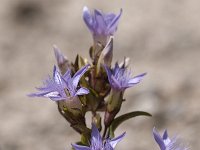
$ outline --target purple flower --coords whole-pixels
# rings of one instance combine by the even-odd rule
[[[68,61],[66,57],[66,56],[63,55],[60,50],[55,44],[54,47],[53,45],[55,55],[57,62],[58,65],[62,65],[63,64],[67,61]]]
[[[121,9],[119,14],[117,15],[116,15],[112,13],[104,14],[104,13],[100,11],[95,9],[93,15],[86,6],[83,9],[83,18],[87,26],[93,35],[94,39],[97,40],[104,40],[102,41],[106,42],[109,37],[109,36],[114,35],[114,34],[117,29],[117,28],[121,14],[122,14],[122,9]],[[106,44],[107,43],[100,43],[102,44]],[[96,41],[98,42],[100,41]]]
[[[163,135],[162,138],[155,128],[154,126],[153,131],[153,135],[155,140],[159,146],[160,148],[160,150],[188,150],[188,148],[183,145],[180,140],[176,137],[174,137],[170,139],[168,136],[167,130],[165,130]]]
[[[114,150],[114,149],[116,146],[118,142],[120,142],[125,135],[125,133],[124,133],[117,137],[113,139],[109,139],[103,140],[98,130],[94,124],[92,126],[91,140],[90,147],[78,145],[76,144],[72,144],[73,148],[76,150]]]
[[[125,90],[125,89],[133,86],[141,81],[146,74],[147,73],[144,73],[134,77],[131,77],[131,73],[127,68],[123,67],[120,68],[117,62],[115,65],[115,68],[112,70],[111,70],[106,66],[105,65],[105,70],[106,70],[109,82],[112,88],[116,90],[121,91]]]
[[[37,93],[33,93],[28,96],[35,97],[45,97],[49,98],[54,101],[65,100],[71,99],[73,97],[80,95],[88,94],[89,92],[89,90],[83,87],[77,89],[78,85],[78,83],[83,74],[88,70],[89,65],[87,65],[83,67],[78,71],[77,71],[73,77],[71,77],[71,71],[69,70],[62,76],[58,70],[56,66],[54,66],[53,73],[53,77],[48,77],[48,79],[44,81],[43,86],[43,87],[36,88],[40,91]]]
[[[64,74],[67,70],[68,69],[72,68],[71,67],[71,65],[69,61],[66,56],[63,55],[59,48],[55,45],[52,47],[54,48],[54,52],[55,56],[59,69],[61,72],[61,74]]]

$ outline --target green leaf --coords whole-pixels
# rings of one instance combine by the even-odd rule
[[[86,65],[85,60],[84,62],[84,58],[83,58],[79,55],[77,55],[75,61],[75,66],[76,70],[78,70],[82,67]]]
[[[95,53],[93,45],[91,48],[90,46],[89,53],[90,57],[93,61]]]
[[[79,145],[89,146],[90,136],[91,135],[85,134],[81,134],[81,144]]]
[[[152,115],[146,112],[142,111],[136,111],[128,113],[127,113],[116,118],[114,120],[111,125],[109,129],[109,134],[112,139],[114,136],[114,132],[119,125],[125,121],[132,118],[139,116],[150,116],[148,117],[152,116]]]

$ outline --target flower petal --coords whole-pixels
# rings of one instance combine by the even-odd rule
[[[157,131],[155,127],[153,129],[153,135],[155,140],[159,146],[161,150],[165,150],[166,147],[165,146],[164,142],[162,138]]]
[[[112,75],[111,77],[112,81],[110,84],[111,84],[113,88],[119,89],[123,89],[124,87],[121,86],[117,79],[114,79],[116,78]]]
[[[109,141],[109,142],[113,149],[114,149],[118,142],[120,142],[122,140],[126,133],[124,131],[124,133],[117,137]]]
[[[59,85],[62,85],[62,81],[61,76],[56,66],[54,66],[53,73],[53,78],[55,82]]]
[[[95,148],[101,148],[102,146],[102,138],[99,131],[95,125],[96,124],[92,124],[92,129],[91,138],[91,142],[95,144],[94,145],[98,146]]]
[[[167,131],[166,129],[164,133],[163,134],[163,138],[162,136],[163,140],[164,144],[165,142],[165,145],[168,145],[171,141],[169,137],[168,136]]]
[[[55,45],[53,45],[54,51],[54,52],[58,65],[62,65],[66,60],[67,62],[67,59],[61,52],[59,48]]]
[[[105,70],[106,70],[109,82],[113,88],[118,88],[116,89],[120,88],[120,84],[119,83],[112,74],[110,69],[106,66],[104,65]]]
[[[168,135],[167,130],[165,130],[163,135],[163,139],[167,139],[168,137]]]
[[[32,94],[28,94],[27,96],[32,97],[43,97],[44,94],[42,93],[30,93]]]
[[[94,25],[93,17],[90,12],[88,8],[85,6],[83,9],[83,19],[87,26],[91,32],[94,32],[94,30],[93,23]]]
[[[109,34],[113,35],[117,28],[119,21],[120,18],[122,13],[122,9],[121,8],[120,12],[112,21],[107,27],[108,31],[107,30],[108,34]]]
[[[63,76],[62,76],[65,81],[67,81],[70,77],[71,79],[71,71],[72,70],[68,69]]]
[[[64,100],[66,98],[61,96],[60,95],[57,91],[53,91],[51,92],[46,92],[36,93],[32,93],[27,96],[32,97],[42,97],[49,98],[54,101]]]
[[[104,17],[105,22],[107,26],[110,24],[115,17],[116,15],[112,13],[108,13],[110,14],[105,14]]]
[[[134,85],[135,84],[139,83],[143,78],[146,74],[147,73],[142,73],[144,74],[141,74],[137,76],[136,76],[129,80],[128,85],[129,83],[129,87]]]
[[[94,10],[94,16],[96,21],[95,28],[95,29],[98,34],[101,34],[105,32],[106,28],[106,24],[105,23],[103,14],[98,10]]]
[[[57,91],[53,91],[45,94],[43,94],[44,97],[51,98],[59,98],[60,97],[58,92]]]
[[[80,79],[83,75],[88,69],[90,65],[88,63],[87,65],[83,67],[75,73],[75,74],[72,79],[73,79],[73,86],[76,88]]]
[[[112,79],[111,78],[112,74],[110,69],[105,65],[104,66],[104,67],[106,71],[109,82],[110,83],[112,83]]]
[[[169,142],[166,146],[166,150],[189,150],[189,147],[187,146],[183,143],[182,142],[179,138],[175,137],[171,139],[170,144]]]
[[[169,137],[168,136],[167,130],[165,130],[162,138],[163,138],[163,140],[166,146],[167,145],[171,142],[171,141]]]
[[[77,91],[75,95],[84,95],[89,93],[89,90],[86,88],[83,87],[81,88]]]
[[[91,150],[89,147],[85,146],[78,145],[76,144],[72,144],[72,147],[76,150]]]

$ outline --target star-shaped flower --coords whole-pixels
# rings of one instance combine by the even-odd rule
[[[89,147],[85,146],[78,145],[76,144],[72,144],[73,148],[76,150],[114,150],[114,149],[116,146],[118,142],[120,142],[125,135],[125,133],[124,133],[117,137],[116,138],[103,140],[98,130],[94,124],[92,126],[91,141],[89,142],[91,142]]]
[[[109,82],[112,88],[116,90],[121,91],[125,90],[125,89],[133,86],[141,81],[146,74],[147,73],[144,73],[134,77],[131,77],[131,72],[125,67],[119,67],[118,62],[117,64],[116,62],[115,67],[113,70],[109,69],[106,65],[105,67],[105,71],[106,70]]]
[[[165,130],[162,137],[160,135],[155,128],[154,126],[153,131],[153,135],[155,140],[159,146],[160,148],[160,150],[189,150],[185,145],[181,143],[181,141],[176,137],[174,137],[170,139],[168,136],[167,130]]]
[[[117,15],[110,13],[106,14],[100,11],[95,9],[93,14],[92,14],[86,6],[83,9],[83,18],[87,26],[93,35],[94,39],[96,40],[100,40],[100,39],[106,42],[106,40],[110,37],[108,36],[114,35],[114,34],[117,29],[117,28],[121,14],[122,14],[122,9],[121,9],[119,14]],[[103,44],[107,44],[105,43],[100,43]]]
[[[78,71],[77,71],[73,77],[71,77],[71,71],[69,70],[62,76],[58,70],[56,66],[54,66],[53,73],[53,77],[48,77],[48,79],[44,81],[43,86],[43,87],[36,88],[40,91],[37,93],[33,93],[28,96],[35,97],[45,97],[49,98],[54,101],[65,100],[67,100],[73,97],[80,95],[84,95],[89,93],[89,90],[83,87],[80,87],[78,90],[78,84],[80,79],[83,75],[88,69],[89,65],[87,65],[83,67]]]

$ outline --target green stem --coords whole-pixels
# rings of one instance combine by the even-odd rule
[[[105,126],[103,134],[103,138],[105,138],[106,137],[107,129],[109,129]]]

